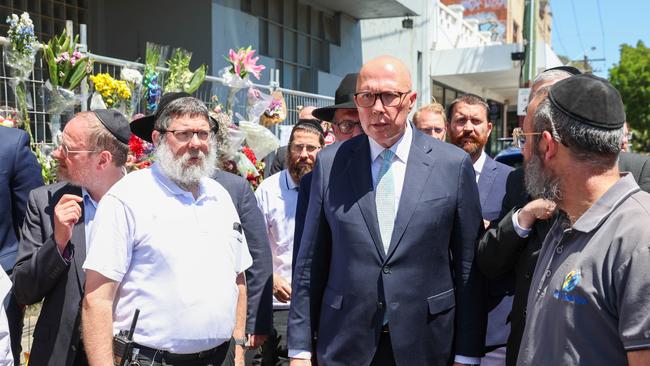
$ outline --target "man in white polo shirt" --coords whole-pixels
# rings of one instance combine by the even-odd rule
[[[169,102],[153,118],[133,123],[155,124],[152,138],[156,146],[156,162],[151,168],[132,173],[111,188],[98,207],[86,262],[86,295],[84,299],[82,320],[85,344],[91,365],[113,365],[111,337],[120,330],[128,330],[134,313],[139,308],[140,313],[134,335],[134,360],[143,365],[183,364],[202,365],[221,365],[226,358],[235,324],[238,295],[245,285],[243,272],[252,262],[235,208],[226,190],[210,177],[216,165],[215,125],[209,117],[207,108],[197,98],[183,97]]]

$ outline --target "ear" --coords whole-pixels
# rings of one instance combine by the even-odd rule
[[[408,98],[409,100],[409,110],[411,110],[415,105],[417,98],[417,92],[413,91],[412,91],[409,96]]]
[[[552,134],[548,131],[543,131],[542,136],[539,146],[543,155],[544,162],[548,162],[553,159],[556,158],[558,151],[560,143],[553,138]]]
[[[111,163],[112,165],[112,155],[109,151],[105,150],[102,150],[98,155],[99,158],[98,163],[98,170],[103,170],[107,168]]]
[[[493,124],[491,122],[487,122],[487,136],[489,137],[491,134],[491,132],[493,128]]]
[[[152,130],[152,141],[154,145],[155,146],[157,147],[160,143],[161,134],[158,130],[154,130],[153,132]]]

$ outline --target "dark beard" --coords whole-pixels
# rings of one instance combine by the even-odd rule
[[[487,142],[487,136],[483,138],[479,136],[474,136],[471,134],[467,135],[462,133],[460,136],[452,138],[450,134],[450,139],[451,143],[461,148],[466,152],[474,159],[479,157],[481,153],[483,148]],[[463,138],[471,138],[471,141],[467,141],[463,142]]]
[[[311,172],[313,167],[313,163],[308,165],[304,165],[296,163],[290,163],[288,169],[290,175],[296,184],[299,184],[302,177],[307,174]]]
[[[560,183],[559,178],[554,176],[545,170],[541,159],[536,152],[532,152],[530,160],[526,162],[524,167],[525,179],[525,187],[528,194],[534,199],[543,198],[558,203],[561,198]]]

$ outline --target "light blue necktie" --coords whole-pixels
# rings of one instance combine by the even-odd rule
[[[394,154],[391,150],[385,149],[379,154],[383,161],[377,178],[376,195],[376,202],[378,222],[383,245],[386,254],[389,247],[394,226],[396,212],[395,201],[395,192],[393,172],[391,168]]]

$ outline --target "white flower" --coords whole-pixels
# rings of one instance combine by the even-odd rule
[[[128,82],[136,85],[141,84],[142,80],[142,75],[139,71],[125,67],[121,69],[120,77],[121,79]]]

